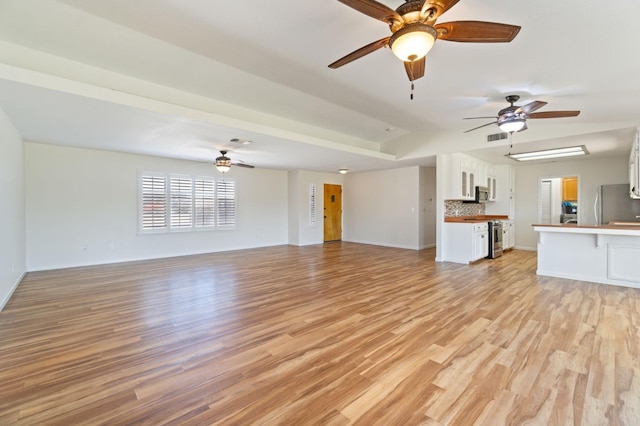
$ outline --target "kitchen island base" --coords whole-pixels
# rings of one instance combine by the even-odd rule
[[[537,271],[538,275],[629,287],[640,288],[640,228],[636,227],[625,228],[621,227],[565,225],[534,225],[534,230],[539,233],[538,244],[538,262]]]

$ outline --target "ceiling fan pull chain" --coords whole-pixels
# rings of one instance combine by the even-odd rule
[[[414,84],[412,80],[411,82],[411,87],[410,100],[413,100],[414,98],[414,93],[413,95],[414,89]]]

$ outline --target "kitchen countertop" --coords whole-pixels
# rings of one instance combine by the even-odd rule
[[[487,222],[491,220],[507,220],[509,219],[507,215],[479,215],[477,216],[457,216],[445,217],[445,222],[452,223],[478,223]]]
[[[621,229],[640,230],[640,223],[634,225],[628,222],[623,223],[613,223],[598,225],[591,225],[569,224],[533,224],[532,227],[550,227],[554,228],[577,229],[592,229],[596,230],[601,229]]]
[[[618,225],[614,224],[594,225],[562,224],[533,224],[534,231],[542,232],[580,234],[609,235],[613,235],[640,236],[640,225]]]

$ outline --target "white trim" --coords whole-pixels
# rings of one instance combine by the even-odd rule
[[[19,285],[22,281],[26,273],[27,272],[23,272],[18,278],[5,297],[0,303],[0,311],[2,311],[11,298],[13,294],[18,287]]]
[[[394,244],[375,242],[371,241],[359,240],[354,240],[350,239],[348,240],[343,238],[342,242],[350,242],[354,243],[371,245],[387,247],[394,248],[414,250],[419,250],[419,247],[398,244]]]

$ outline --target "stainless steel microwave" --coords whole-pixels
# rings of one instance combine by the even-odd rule
[[[489,201],[489,191],[487,187],[477,186],[475,188],[475,202],[480,203],[484,203],[488,201]]]

